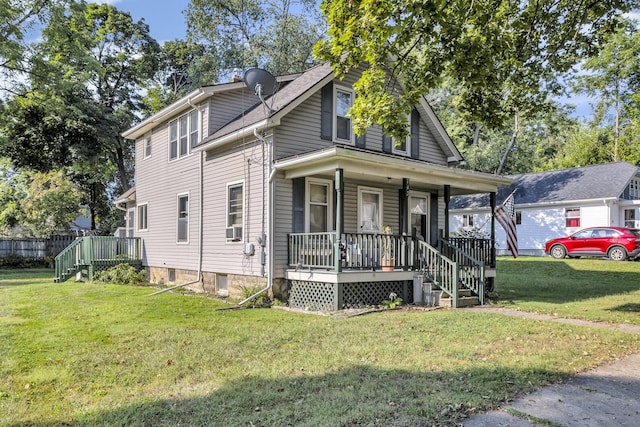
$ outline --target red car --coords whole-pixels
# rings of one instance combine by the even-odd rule
[[[636,229],[620,227],[594,227],[581,230],[567,237],[559,238],[548,241],[545,246],[545,253],[560,260],[566,256],[573,257],[587,256],[604,257],[617,261],[622,261],[628,258],[636,258],[640,253],[640,230]]]

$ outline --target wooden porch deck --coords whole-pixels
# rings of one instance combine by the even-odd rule
[[[449,240],[440,238],[438,250],[414,236],[382,234],[345,233],[339,237],[334,233],[295,233],[289,235],[289,265],[292,269],[288,275],[294,295],[297,289],[306,296],[301,298],[295,294],[293,299],[303,305],[315,304],[311,300],[318,297],[324,299],[326,294],[332,294],[334,300],[330,305],[337,309],[355,304],[342,296],[356,286],[362,291],[354,291],[353,299],[363,301],[367,304],[378,304],[383,299],[387,299],[390,292],[404,294],[404,302],[413,302],[415,297],[407,288],[417,278],[433,287],[446,293],[451,299],[451,306],[458,307],[469,293],[477,298],[480,304],[484,303],[485,290],[492,281],[495,259],[492,240],[486,239],[458,238]],[[295,272],[308,272],[308,280]],[[327,287],[318,295],[314,290]]]

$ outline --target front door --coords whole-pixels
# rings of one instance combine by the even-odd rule
[[[427,196],[422,196],[412,195],[409,200],[410,221],[408,233],[413,234],[414,230],[417,237],[422,240],[429,241],[428,237],[427,217],[428,219],[428,200]]]

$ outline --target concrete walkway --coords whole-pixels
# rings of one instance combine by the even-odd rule
[[[462,423],[464,427],[502,426],[507,427],[553,426],[578,427],[624,426],[635,427],[640,426],[640,352],[612,363],[578,375],[561,384],[552,385],[513,401],[508,405],[498,410],[471,417]],[[571,319],[565,319],[497,307],[484,306],[472,309],[500,313],[506,315],[531,318],[595,327],[607,328],[640,334],[640,325],[614,325]]]

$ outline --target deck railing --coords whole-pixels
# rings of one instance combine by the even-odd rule
[[[113,265],[122,262],[140,262],[142,258],[142,246],[140,238],[128,238],[108,236],[84,236],[76,239],[59,254],[55,257],[55,282],[61,282],[66,280],[86,266],[89,276],[91,280],[94,269],[99,269]]]
[[[458,276],[462,285],[472,290],[479,298],[480,304],[484,304],[485,278],[485,263],[482,261],[471,256],[463,250],[448,240],[443,239],[440,241],[441,247],[441,252],[458,265]],[[475,251],[476,254],[483,255],[482,251]]]
[[[451,237],[447,239],[441,239],[441,242],[447,242],[448,245],[441,246],[440,250],[447,256],[454,256],[454,253],[449,254],[446,246],[455,247],[476,260],[483,262],[486,266],[495,266],[495,256],[491,239],[456,237]]]
[[[418,241],[417,250],[418,266],[425,276],[444,291],[451,296],[452,305],[455,309],[458,304],[459,272],[459,265],[455,262],[445,256],[435,248],[423,241]]]

